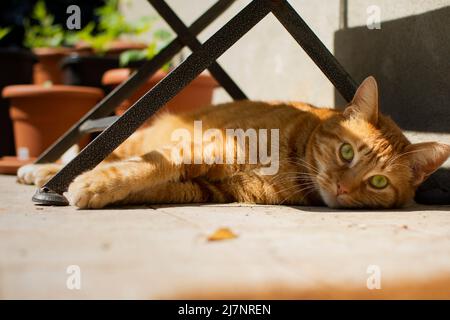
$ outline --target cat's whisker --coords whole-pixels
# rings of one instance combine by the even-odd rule
[[[296,185],[290,185],[290,186],[277,191],[275,194],[277,194],[293,189],[298,189],[300,188],[314,186],[314,184],[310,183],[312,184]]]
[[[290,175],[288,174],[295,175],[302,175],[316,177],[318,174],[306,172],[296,171],[287,171],[289,172],[285,172],[279,173],[273,177],[271,178],[275,178],[279,176]]]
[[[277,196],[284,193],[289,191],[291,190],[295,190],[295,192],[310,188],[312,188],[316,189],[316,186],[312,184],[308,184],[310,185],[296,186],[292,186],[285,188],[284,188],[273,193],[272,195]]]
[[[303,200],[310,194],[315,190],[313,189],[309,191],[303,195],[302,200]]]
[[[293,171],[294,172],[286,172],[278,173],[271,178],[272,179],[274,179],[281,176],[291,175],[293,176],[301,174],[299,173],[301,172],[297,172]]]
[[[293,180],[309,182],[316,180],[316,176],[314,175],[305,174],[293,173],[287,174],[289,173],[283,173],[285,174],[280,174],[275,177],[271,178],[269,182],[272,183],[281,183],[281,184],[285,181],[295,181]]]
[[[317,170],[317,168],[315,167],[310,163],[302,159],[298,158],[285,158],[287,159],[283,159],[279,162],[282,162],[296,165],[300,165],[308,168],[314,171],[315,170]]]
[[[272,181],[275,179],[284,178],[284,177],[288,178],[292,177],[297,178],[301,178],[305,179],[312,180],[312,178],[316,178],[317,176],[317,175],[305,173],[284,173],[277,175],[277,177],[272,178],[271,181]]]
[[[320,177],[313,175],[304,175],[306,176],[298,175],[294,175],[296,176],[280,177],[279,178],[280,180],[276,182],[282,183],[287,182],[297,181],[303,183],[297,183],[297,185],[303,184],[306,183],[311,183],[316,184],[318,179],[319,180],[321,181],[325,180],[321,177]],[[311,178],[313,177],[314,179]]]
[[[297,188],[300,186],[294,185],[289,187],[288,187],[278,191],[278,192],[274,193],[277,195],[284,192],[291,190],[295,188]],[[305,187],[300,189],[296,190],[296,192],[300,192],[304,190],[306,190],[310,188],[315,187],[314,185],[309,185]]]
[[[292,194],[285,197],[279,204],[281,205],[285,202],[290,198],[296,196],[298,193],[303,192],[307,190],[309,190],[308,192],[302,196],[302,200],[303,199],[309,194],[314,191],[315,191],[315,188],[311,187],[306,187],[308,188],[302,188],[304,189],[297,190]],[[310,190],[308,189],[312,189]]]
[[[287,201],[295,197],[296,196],[298,196],[296,195],[302,191],[297,191],[292,194],[287,196],[277,203],[280,205],[282,205]],[[313,189],[310,190],[312,191],[305,193],[308,194],[313,191],[315,190]],[[306,197],[304,196],[301,198],[303,199]],[[305,190],[301,190],[304,191],[309,190],[307,189]]]
[[[311,164],[302,159],[298,158],[290,158],[286,159],[283,159],[282,161],[296,165],[302,166],[318,174],[319,172],[318,168],[317,168]],[[293,160],[290,160],[291,159]]]

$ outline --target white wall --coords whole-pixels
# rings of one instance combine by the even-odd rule
[[[272,15],[267,17],[218,60],[251,99],[299,100],[309,102],[317,105],[334,106],[334,89],[326,78],[297,44],[283,28]],[[348,26],[366,25],[367,16],[366,7],[376,4],[380,6],[382,21],[408,16],[450,5],[450,0],[348,0]],[[289,0],[291,4],[315,32],[329,50],[333,51],[334,32],[339,28],[339,16],[340,0]],[[167,0],[168,4],[175,10],[186,24],[190,24],[216,0]],[[247,4],[250,0],[237,0],[225,14],[200,35],[200,39],[206,39]],[[144,14],[154,12],[146,0],[129,0],[130,6],[123,5],[123,10],[128,18],[133,19]],[[218,92],[215,96],[215,101],[220,102],[230,98],[223,92]]]
[[[375,5],[379,6],[381,13],[381,17],[382,21],[386,21],[400,18],[423,13],[450,5],[450,0],[348,0],[348,26],[351,27],[365,25],[366,23],[366,10],[368,6]]]
[[[309,58],[272,15],[263,20],[240,41],[221,57],[219,62],[250,98],[254,99],[297,100],[307,101],[315,104],[332,106],[334,101],[333,88],[328,81]],[[318,1],[304,0],[296,0],[290,2],[322,40],[329,49],[333,51],[333,32],[338,28],[339,0],[327,0],[325,5],[317,5]],[[192,22],[214,2],[214,0],[168,0],[167,2],[179,15],[182,20],[188,25]],[[200,35],[200,39],[204,40],[211,35],[250,1],[246,0],[238,0],[221,17]],[[123,9],[126,14],[131,20],[145,12],[150,12],[150,5],[144,0],[133,0],[131,6]],[[228,100],[226,93],[220,92],[215,95],[215,102]]]

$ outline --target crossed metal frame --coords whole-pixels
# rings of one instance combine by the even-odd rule
[[[33,201],[39,204],[52,205],[68,205],[67,199],[62,195],[74,178],[83,172],[93,168],[111,153],[139,127],[202,72],[207,69],[229,94],[235,100],[248,98],[216,61],[227,50],[266,16],[271,12],[305,51],[347,101],[351,100],[356,90],[356,83],[343,68],[298,14],[286,0],[253,0],[211,37],[201,45],[196,36],[227,9],[236,0],[219,0],[193,23],[190,27],[186,26],[164,0],[147,0],[178,36],[153,58],[145,63],[124,82],[112,91],[78,122],[73,126],[39,157],[36,163],[44,163],[56,161],[67,149],[78,141],[91,127],[101,126],[109,121],[101,118],[109,115],[121,102],[127,98],[160,68],[185,46],[191,49],[191,55],[137,101],[120,117],[112,118],[113,122],[88,145],[71,161],[67,164],[33,196]]]

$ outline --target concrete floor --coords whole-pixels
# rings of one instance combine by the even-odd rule
[[[184,298],[418,298],[450,298],[450,207],[418,207],[397,211],[338,211],[322,208],[274,206],[211,205],[160,206],[83,211],[70,207],[35,207],[30,200],[35,187],[18,185],[12,176],[0,176],[0,298]],[[228,227],[239,236],[235,239],[211,242],[206,238],[219,227]],[[68,266],[79,266],[81,289],[67,288],[67,279],[77,275],[67,273]],[[380,280],[381,289],[367,289],[368,277]]]

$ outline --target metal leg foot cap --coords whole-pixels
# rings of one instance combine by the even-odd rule
[[[43,188],[38,189],[32,198],[32,201],[39,205],[56,206],[68,206],[69,204],[68,200],[62,195],[55,192],[47,188],[43,187]]]

